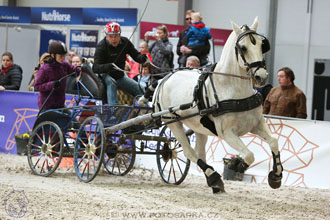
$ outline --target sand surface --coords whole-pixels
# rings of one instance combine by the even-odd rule
[[[173,220],[184,219],[203,219],[207,220],[222,219],[330,219],[330,190],[300,188],[284,186],[277,190],[273,190],[267,184],[254,184],[232,181],[224,181],[226,193],[212,194],[211,189],[207,187],[204,177],[189,175],[181,185],[177,186],[169,185],[162,182],[157,170],[134,169],[125,177],[110,176],[103,170],[91,183],[84,183],[79,181],[73,169],[67,168],[58,169],[51,177],[40,177],[32,174],[28,165],[27,158],[23,156],[0,154],[0,219],[16,219],[7,214],[23,216],[19,219],[109,219],[116,220],[125,219],[169,219]]]

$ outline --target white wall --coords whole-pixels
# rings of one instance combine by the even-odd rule
[[[284,66],[289,66],[295,73],[296,77],[295,84],[304,91],[307,97],[307,110],[308,118],[310,118],[313,92],[313,82],[314,60],[319,58],[326,59],[330,59],[330,33],[329,29],[330,25],[330,16],[329,12],[330,8],[330,1],[326,0],[313,0],[312,13],[307,13],[308,0],[279,0],[278,8],[276,37],[275,52],[274,73],[280,68]],[[273,85],[276,86],[278,85],[276,77],[274,77]]]
[[[231,25],[231,21],[233,21],[240,26],[246,24],[251,25],[253,22],[255,17],[258,16],[259,18],[259,25],[258,32],[263,34],[267,33],[268,29],[267,30],[269,19],[269,12],[270,0],[229,0],[193,0],[193,4],[194,10],[201,12],[203,19],[207,26],[214,28],[227,29],[232,29]]]

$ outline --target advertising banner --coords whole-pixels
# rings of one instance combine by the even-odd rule
[[[0,6],[0,22],[11,23],[29,23],[31,22],[30,15],[30,8],[28,7],[18,7],[20,8],[14,7],[6,7]]]
[[[269,118],[266,116],[266,121],[273,137],[277,138],[282,164],[284,169],[283,174],[282,185],[315,188],[321,188],[330,189],[330,173],[327,168],[330,167],[330,161],[328,158],[330,154],[330,145],[329,138],[330,122],[303,120],[290,120],[278,118]],[[249,133],[241,137],[241,140],[254,155],[255,160],[244,173],[243,181],[251,183],[261,183],[268,184],[268,175],[273,166],[273,160],[271,150],[268,144],[263,139],[256,135]],[[224,173],[224,158],[233,158],[239,153],[231,147],[222,139],[209,136],[205,149],[207,163],[219,172],[223,177]],[[149,169],[158,169],[154,158],[147,155],[139,155],[135,162],[137,166],[143,167]],[[204,176],[204,173],[194,164],[191,163],[189,173],[197,175]],[[195,146],[196,138],[193,134],[189,140],[193,147]],[[153,132],[154,136],[158,134]]]
[[[98,31],[96,30],[71,30],[70,33],[70,46],[69,46],[71,50],[74,50],[77,55],[82,56],[86,58],[94,57],[95,51],[96,46],[98,41]]]
[[[14,7],[0,6],[0,22],[11,23],[21,23],[44,24],[63,24],[80,25],[84,24],[91,25],[104,25],[109,22],[113,21],[118,23],[123,26],[135,26],[137,23],[137,8],[62,8],[40,7]]]
[[[54,40],[58,40],[63,42],[66,43],[66,35],[62,33],[64,32],[59,31],[49,30],[41,30],[40,33],[40,45],[39,58],[43,53],[48,52],[48,47],[50,43]]]
[[[35,7],[31,8],[31,23],[44,24],[82,24],[82,18],[81,14],[82,9],[80,8],[44,8]]]
[[[27,132],[32,130],[37,115],[39,111],[38,104],[38,93],[26,92],[4,91],[0,91],[0,103],[6,103],[1,106],[0,111],[0,153],[9,153],[16,154],[17,150],[16,149],[15,135],[19,134],[23,134]],[[75,102],[72,95],[66,95],[66,106],[71,107]]]
[[[214,45],[216,45],[223,46],[225,43],[232,30],[217,29],[211,28],[210,32],[214,41]],[[141,22],[140,25],[140,39],[144,39],[144,36],[147,31],[150,31],[149,36],[150,36],[150,40],[155,40],[154,36],[156,32],[158,26],[163,25],[162,23],[146,22]],[[187,28],[187,26],[179,25],[165,24],[168,30],[169,37],[178,37],[180,36],[180,32],[186,28]]]
[[[116,9],[108,8],[83,8],[83,16],[82,14],[84,24],[95,25],[104,25],[110,22],[116,22],[123,26],[135,26],[137,23],[137,9],[135,8],[131,8],[127,9],[123,8],[114,8]]]

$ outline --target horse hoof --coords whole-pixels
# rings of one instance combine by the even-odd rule
[[[216,172],[214,172],[208,177],[207,178],[208,187],[209,185],[212,189],[213,193],[224,192],[225,192],[224,188],[224,184],[222,180],[221,179],[221,175],[215,171]]]
[[[281,184],[282,174],[280,176],[276,175],[273,171],[271,171],[268,176],[268,183],[271,188],[275,189],[280,188]]]

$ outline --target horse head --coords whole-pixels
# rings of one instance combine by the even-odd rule
[[[257,33],[258,21],[258,17],[256,17],[251,27],[244,25],[240,28],[233,22],[232,23],[233,31],[236,35],[236,39],[235,48],[236,59],[240,68],[244,69],[251,75],[255,87],[260,87],[264,85],[267,81],[268,77],[268,73],[266,69],[265,62],[263,57],[263,53],[267,52],[270,48],[267,38],[262,35]]]

